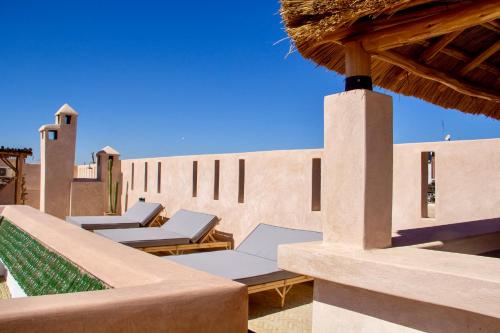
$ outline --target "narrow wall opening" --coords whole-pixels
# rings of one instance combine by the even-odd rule
[[[48,133],[48,140],[57,140],[58,138],[58,134],[57,130],[49,130]]]
[[[312,187],[311,192],[311,211],[321,211],[321,158],[312,158]]]
[[[238,188],[238,203],[244,203],[244,199],[245,175],[245,160],[240,158],[239,163],[239,169]]]
[[[422,152],[421,155],[421,218],[435,218],[436,214],[436,190],[435,167],[435,152],[431,151],[426,152]]]
[[[198,161],[193,161],[193,168],[192,173],[193,171],[192,178],[192,197],[197,197],[197,192],[198,174]]]
[[[131,189],[133,192],[134,188],[134,172],[135,174],[134,170],[135,172],[134,168],[134,166],[135,168],[134,163],[132,163],[131,172]]]
[[[161,193],[161,175],[162,177],[161,170],[161,162],[158,162],[157,165],[157,193]]]
[[[148,185],[148,162],[145,162],[144,165],[144,192],[147,192],[148,188],[147,183]]]
[[[220,175],[220,160],[215,160],[214,165],[214,200],[219,200],[219,193]]]

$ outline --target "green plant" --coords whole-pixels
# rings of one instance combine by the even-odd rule
[[[96,290],[102,290],[107,288],[103,282],[85,272],[69,261],[57,254],[47,249],[39,242],[7,220],[0,217],[0,257],[18,283],[28,296],[66,293]]]
[[[109,202],[108,208],[108,212],[112,214],[116,214],[117,212],[118,189],[119,183],[117,182],[113,183],[112,171],[113,167],[113,159],[111,156],[108,160],[108,204]]]

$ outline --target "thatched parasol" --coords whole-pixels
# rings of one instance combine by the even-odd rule
[[[401,94],[417,97],[446,108],[453,108],[468,113],[485,115],[500,120],[500,40],[498,36],[500,32],[500,0],[484,0],[466,1],[448,0],[442,1],[426,0],[282,0],[281,13],[288,33],[297,49],[304,57],[341,74],[368,76],[379,86]],[[364,53],[372,66],[360,74],[350,68],[356,57],[363,57]],[[346,74],[346,49],[348,54]]]

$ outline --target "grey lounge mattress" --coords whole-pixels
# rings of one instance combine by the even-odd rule
[[[228,278],[245,284],[249,286],[265,283],[277,281],[298,276],[297,274],[279,269],[277,265],[277,250],[279,245],[283,244],[314,241],[322,240],[322,233],[318,232],[286,228],[263,224],[259,224],[240,245],[236,250],[229,250],[189,254],[184,255],[163,257],[164,259],[169,260],[200,270],[216,275]]]
[[[149,247],[175,245],[181,245],[198,242],[202,237],[216,225],[218,218],[214,215],[184,210],[179,210],[164,224],[160,227],[156,228],[136,228],[97,230],[95,232],[102,236],[123,244],[134,247]]]
[[[164,258],[184,265],[245,284],[249,286],[281,280],[298,276],[297,274],[282,270],[277,267],[277,262],[252,255],[247,254],[232,250],[223,250],[221,251],[207,252],[165,257]]]
[[[160,212],[162,208],[161,204],[155,203],[137,202],[122,216],[70,216],[66,217],[66,221],[70,222],[83,228],[90,230],[124,228],[134,228],[144,226]]]
[[[96,230],[95,233],[128,246],[137,247],[150,247],[157,246],[175,245],[190,244],[190,239],[185,236],[156,227],[147,227],[145,228],[112,229],[106,230]]]
[[[135,220],[127,218],[123,216],[66,216],[66,221],[70,222],[83,228],[89,230],[105,229],[118,228],[135,228],[140,226],[140,223]]]

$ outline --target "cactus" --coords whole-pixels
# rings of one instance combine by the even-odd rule
[[[113,158],[109,158],[108,161],[108,185],[109,213],[114,214],[118,213],[117,212],[118,188],[119,184],[118,182],[113,183],[112,175],[113,163]]]

